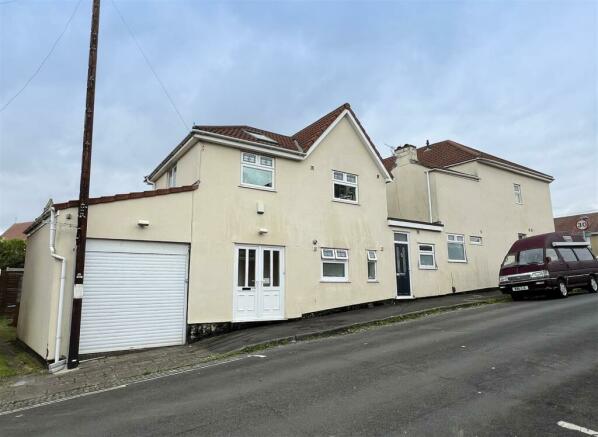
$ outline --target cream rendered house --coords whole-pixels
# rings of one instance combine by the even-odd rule
[[[549,184],[553,181],[553,177],[452,141],[444,141],[416,149],[410,145],[397,148],[393,157],[383,160],[395,179],[387,187],[389,225],[393,228],[397,258],[398,295],[420,297],[496,287],[500,265],[511,244],[518,238],[554,231]]]
[[[83,354],[178,344],[233,323],[291,319],[322,310],[394,298],[396,294],[393,234],[387,224],[386,184],[392,180],[381,158],[348,104],[343,105],[290,137],[247,126],[196,126],[146,179],[155,190],[91,199],[90,204],[79,352]],[[27,231],[29,244],[17,336],[48,362],[61,360],[68,352],[72,299],[77,201],[50,205]]]

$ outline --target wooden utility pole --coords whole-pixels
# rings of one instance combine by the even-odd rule
[[[76,245],[75,273],[69,348],[67,364],[67,368],[76,368],[79,363],[79,345],[84,276],[89,194],[93,130],[96,72],[100,10],[100,0],[93,0],[89,57],[86,100],[80,185]]]

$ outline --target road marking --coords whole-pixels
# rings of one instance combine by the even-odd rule
[[[41,402],[37,404],[14,409],[9,411],[0,412],[0,416],[7,415],[40,407],[63,402],[74,399],[124,388],[131,385],[142,383],[181,374],[202,370],[208,368],[231,363],[251,357],[266,358],[266,355],[247,355],[213,363],[202,365],[180,370],[167,371],[157,375],[141,379],[117,386],[83,393],[49,401]]]
[[[576,431],[592,436],[598,436],[598,431],[594,431],[590,429],[586,428],[576,425],[563,421],[560,421],[556,424],[564,428]]]
[[[106,392],[115,390],[123,388],[127,386],[127,384],[123,384],[118,386],[84,393],[50,401],[42,402],[37,404],[19,408],[10,411],[0,412],[0,416],[2,416],[11,414],[36,408],[43,406],[50,405],[58,403],[91,395]]]

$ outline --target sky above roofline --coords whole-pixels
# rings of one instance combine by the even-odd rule
[[[91,190],[93,196],[148,189],[142,180],[189,131],[192,125],[248,125],[275,132],[293,133],[347,100],[383,156],[389,156],[394,147],[407,143],[421,146],[447,138],[556,177],[551,189],[555,216],[598,210],[598,2],[590,1],[344,1],[277,2],[176,0],[137,2],[114,0],[185,122],[180,119],[109,0],[102,3]],[[54,52],[26,89],[0,115],[0,231],[14,222],[35,219],[50,197],[58,202],[77,197],[78,188],[91,2],[83,1]],[[25,83],[61,32],[77,2],[22,0],[0,5],[0,108]]]

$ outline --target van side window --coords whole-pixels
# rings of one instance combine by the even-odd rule
[[[573,249],[577,257],[580,261],[589,261],[594,259],[593,255],[592,254],[588,248],[582,247],[584,248],[575,248]]]
[[[551,262],[552,261],[558,261],[558,256],[556,250],[551,248],[547,248],[546,251],[546,258],[549,258]]]
[[[559,247],[558,252],[565,262],[576,262],[577,260],[576,256],[571,248],[560,248]]]

